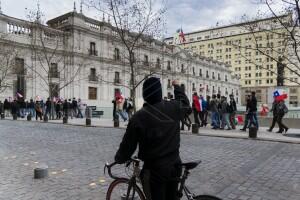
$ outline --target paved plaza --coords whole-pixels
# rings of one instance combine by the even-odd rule
[[[65,126],[60,124],[5,120],[0,122],[0,200],[63,200],[67,199],[74,200],[84,200],[105,199],[105,193],[111,180],[103,173],[103,167],[106,161],[112,161],[114,154],[123,135],[125,129],[119,129],[95,127]],[[182,134],[181,155],[184,161],[202,160],[202,164],[192,172],[188,184],[195,193],[215,195],[223,199],[257,200],[261,199],[270,200],[300,200],[300,144],[244,139],[228,138]],[[43,163],[49,166],[49,177],[42,180],[33,180],[33,169],[38,165]],[[125,170],[119,166],[116,172],[121,173]]]

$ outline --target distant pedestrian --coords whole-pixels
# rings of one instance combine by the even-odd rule
[[[282,120],[285,114],[288,113],[288,109],[286,105],[285,104],[284,100],[280,100],[277,105],[278,116],[277,117],[277,122],[279,126],[279,131],[276,133],[281,133],[285,132],[285,133],[287,132],[289,128],[285,125],[283,124]]]
[[[221,107],[220,111],[222,118],[221,129],[224,129],[226,125],[227,126],[227,130],[231,130],[231,128],[229,120],[229,105],[227,101],[227,98],[223,96],[221,98]]]
[[[230,95],[229,110],[229,119],[232,129],[236,129],[235,114],[236,116],[237,107],[236,102],[234,98],[233,94]]]
[[[66,98],[63,104],[63,113],[64,117],[68,118],[69,114],[69,104]]]
[[[43,121],[43,115],[42,102],[40,101],[36,101],[35,106],[36,115],[36,119],[37,121],[39,117],[41,121],[42,119]]]
[[[83,114],[82,113],[84,112],[83,103],[79,97],[77,107],[78,112],[77,117],[78,118],[83,118]]]
[[[270,127],[267,131],[272,132],[272,131],[276,124],[277,123],[278,113],[277,108],[278,110],[278,101],[276,101],[275,97],[274,100],[272,104],[272,107],[270,111],[272,112],[273,116],[272,123]]]
[[[195,92],[193,95],[192,109],[194,117],[194,121],[199,127],[200,125],[199,116],[200,108],[200,104],[198,94]]]
[[[4,107],[5,117],[9,117],[11,112],[11,104],[6,98],[4,101]]]
[[[218,106],[218,102],[216,98],[216,95],[212,95],[212,100],[210,102],[209,107],[210,105],[211,114],[211,118],[212,122],[211,122],[213,129],[217,129],[220,128],[220,120]]]
[[[3,105],[2,101],[0,101],[0,115],[3,114],[4,114],[4,103]]]

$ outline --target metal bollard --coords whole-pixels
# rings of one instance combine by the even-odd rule
[[[5,114],[3,113],[1,113],[1,119],[5,119]]]
[[[198,124],[192,124],[192,133],[197,134],[199,133],[199,128]]]
[[[17,120],[17,114],[13,114],[13,120]]]
[[[257,139],[257,128],[255,126],[251,126],[249,129],[249,138],[255,139],[256,137]]]
[[[48,116],[46,115],[44,115],[44,122],[48,122]]]
[[[67,124],[68,122],[68,118],[69,117],[65,116],[63,118],[63,124]]]
[[[86,114],[86,126],[91,126],[92,111],[93,110],[89,107],[86,107],[85,116]]]
[[[46,165],[41,165],[37,167],[34,169],[34,179],[40,179],[48,177],[48,166]]]

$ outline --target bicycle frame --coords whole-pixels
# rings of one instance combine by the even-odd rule
[[[188,177],[188,176],[190,173],[189,171],[185,169],[182,177],[180,180],[180,184],[178,192],[179,197],[182,198],[183,196],[183,191],[186,196],[188,200],[194,200],[195,194],[194,194],[191,192],[190,191],[187,187],[186,185],[185,187],[185,183]]]

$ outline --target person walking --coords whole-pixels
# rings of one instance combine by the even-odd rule
[[[200,110],[199,114],[201,122],[201,125],[200,126],[202,127],[207,125],[207,102],[201,94],[200,97],[200,101],[199,99],[200,106]]]
[[[0,115],[4,114],[4,105],[0,99]]]
[[[125,101],[123,96],[121,95],[117,97],[116,106],[116,112],[120,118],[120,115],[124,121],[125,123],[127,120],[127,119],[125,115],[124,116],[123,107]]]
[[[41,121],[42,119],[43,121],[43,114],[42,103],[40,101],[36,101],[35,105],[36,117],[36,121],[37,121],[39,117]]]
[[[133,102],[131,98],[129,98],[128,101],[127,111],[128,115],[128,119],[132,119],[131,118],[133,114],[134,109],[133,108]]]
[[[230,95],[229,111],[229,118],[230,124],[232,128],[232,129],[236,129],[235,121],[235,117],[237,109],[236,102],[234,98],[233,94]]]
[[[250,95],[247,95],[246,98],[246,107],[245,118],[244,125],[242,129],[239,130],[244,131],[246,131],[247,128],[249,128],[249,121],[254,119],[252,118],[253,119],[249,119],[251,118],[250,109],[250,99],[251,99]]]
[[[279,127],[279,131],[275,133],[283,133],[284,131],[286,134],[289,128],[285,125],[283,124],[282,120],[285,114],[288,113],[288,109],[286,105],[285,104],[284,100],[280,100],[277,105],[277,113],[278,111],[277,122]]]
[[[9,117],[11,112],[11,104],[6,98],[4,101],[4,109],[5,117]]]
[[[199,115],[200,109],[200,105],[199,98],[196,92],[193,95],[192,109],[193,111],[194,118],[194,122],[200,127]]]
[[[269,129],[267,129],[268,132],[272,132],[272,131],[275,126],[277,122],[278,112],[277,110],[278,106],[278,101],[276,101],[275,97],[274,100],[272,104],[272,107],[270,111],[272,112],[273,116],[272,123]]]
[[[220,127],[220,119],[219,115],[218,102],[216,98],[216,95],[212,95],[212,100],[211,100],[209,105],[211,112],[211,124],[213,129],[219,129]]]
[[[69,103],[66,98],[63,104],[63,113],[64,117],[68,118],[69,114]]]
[[[151,77],[146,80],[143,85],[143,97],[145,101],[143,108],[134,114],[128,125],[123,139],[115,156],[115,161],[120,164],[122,164],[129,160],[138,147],[138,158],[144,162],[143,168],[141,172],[141,179],[147,199],[158,200],[179,200],[177,193],[179,183],[178,180],[181,175],[182,171],[180,166],[181,162],[180,153],[180,121],[184,116],[190,107],[189,101],[179,84],[178,81],[173,81],[172,85],[174,86],[175,100],[169,101],[162,101],[162,88],[159,78]]]
[[[78,118],[83,118],[83,114],[82,114],[84,110],[83,105],[84,107],[83,103],[79,97],[77,107],[78,112],[77,117]]]
[[[221,99],[221,110],[220,110],[222,117],[221,129],[224,129],[226,125],[227,126],[227,130],[231,130],[231,128],[229,120],[229,105],[227,101],[227,98],[224,96],[222,96]]]
[[[60,120],[62,116],[62,103],[60,99],[59,99],[56,104],[55,106],[56,118],[58,120]]]
[[[28,105],[29,112],[32,118],[33,117],[35,116],[35,105],[33,99],[30,99],[30,103],[29,101]]]
[[[117,102],[116,104],[117,100],[116,101],[117,97],[115,96],[116,97],[112,100],[113,108],[113,121],[115,121],[119,119],[116,111],[116,106]]]
[[[259,127],[259,124],[257,116],[257,100],[255,94],[255,92],[251,92],[250,107],[249,106],[250,118],[250,127],[253,122],[254,125],[257,129],[258,131]]]
[[[72,99],[72,104],[71,108],[72,106],[71,113],[72,111],[72,116],[77,118],[78,108],[78,103],[75,97]]]
[[[45,117],[46,115],[50,120],[50,117],[52,105],[50,98],[47,98],[47,100],[45,104],[46,108],[45,111],[46,109],[45,113]]]

